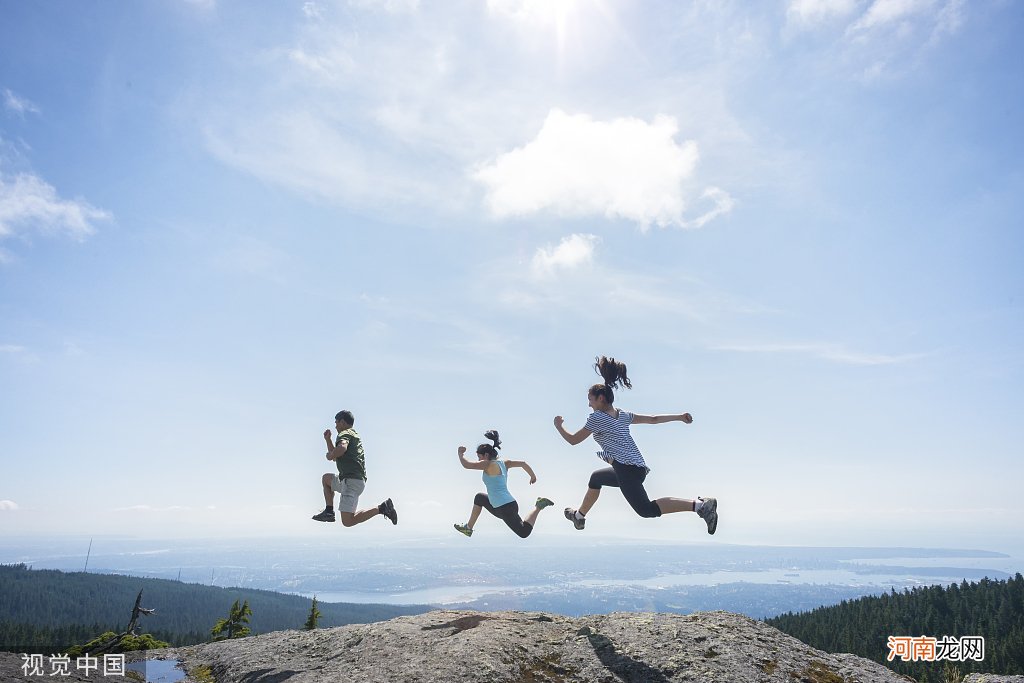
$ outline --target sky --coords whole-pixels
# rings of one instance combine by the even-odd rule
[[[257,4],[220,0],[130,2],[0,2],[0,539],[57,535],[154,538],[307,537],[334,544],[449,541],[483,484],[455,455],[497,427],[507,458],[529,461],[539,482],[513,469],[509,487],[524,509],[540,494],[555,500],[535,531],[570,547],[618,539],[689,543],[962,547],[1001,550],[1019,547],[1024,473],[1024,309],[1022,6],[1011,0],[777,0],[772,2],[581,0],[315,0]],[[632,432],[652,471],[646,485],[652,497],[717,496],[721,521],[714,539],[690,512],[641,520],[615,490],[605,490],[581,533],[562,518],[561,508],[579,505],[597,461],[593,440],[570,447],[552,427],[557,414],[573,432],[584,424],[595,355],[625,360],[634,389],[618,391],[616,406],[643,414],[692,413],[693,424],[636,425]],[[398,528],[379,518],[350,529],[309,520],[323,505],[324,433],[338,410],[351,409],[366,445],[368,477],[361,508],[392,497],[401,516]],[[512,535],[485,515],[477,535]]]

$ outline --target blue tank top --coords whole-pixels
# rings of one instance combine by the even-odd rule
[[[497,460],[501,472],[497,475],[488,475],[485,469],[482,473],[482,479],[487,491],[488,499],[491,505],[496,508],[515,501],[514,497],[509,492],[507,486],[507,468],[504,462]]]

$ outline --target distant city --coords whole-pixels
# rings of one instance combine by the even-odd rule
[[[24,563],[36,568],[143,576],[210,585],[248,587],[308,596],[327,602],[418,604],[484,610],[519,609],[575,615],[619,611],[688,612],[721,609],[761,618],[833,604],[856,597],[924,585],[1007,578],[1024,569],[1022,560],[1002,553],[977,550],[886,548],[820,548],[702,545],[603,544],[569,551],[557,546],[443,545],[439,547],[329,547],[314,541],[288,540],[184,542],[98,539],[90,548],[80,539],[72,542],[0,542],[0,563]]]

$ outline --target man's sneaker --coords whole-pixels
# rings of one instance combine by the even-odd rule
[[[382,503],[379,509],[381,513],[391,521],[393,525],[397,525],[398,521],[398,516],[392,501],[389,497],[387,500]]]
[[[335,513],[333,509],[330,510],[326,509],[325,510],[313,516],[312,515],[312,519],[317,521],[324,522],[335,522]]]
[[[585,518],[577,518],[576,513],[577,511],[571,508],[565,508],[564,513],[565,517],[574,524],[575,529],[580,530],[584,530],[586,521]]]
[[[536,507],[539,509],[543,509],[554,504],[551,500],[544,497],[538,497],[536,503]]]
[[[473,533],[473,529],[472,529],[465,525],[458,524],[454,524],[454,528],[459,532],[468,537],[471,537]]]
[[[710,534],[714,534],[717,528],[718,519],[717,508],[717,499],[713,497],[704,498],[700,496],[698,499],[703,503],[697,514],[706,521],[708,532]]]

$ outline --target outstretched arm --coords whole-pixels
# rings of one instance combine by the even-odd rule
[[[573,434],[569,433],[563,426],[563,419],[561,415],[554,418],[554,424],[556,429],[565,441],[572,445],[577,445],[583,441],[593,433],[585,427]]]
[[[687,424],[693,423],[692,416],[687,412],[682,414],[664,415],[649,415],[633,414],[633,424],[659,424],[674,421],[681,421]]]
[[[486,461],[482,461],[472,462],[465,457],[466,449],[465,445],[458,448],[458,455],[462,465],[466,469],[482,470],[486,468],[488,464]]]
[[[506,466],[510,468],[515,467],[520,467],[524,469],[530,477],[530,484],[534,484],[537,480],[536,476],[534,472],[527,462],[523,461],[519,461],[505,460]]]

